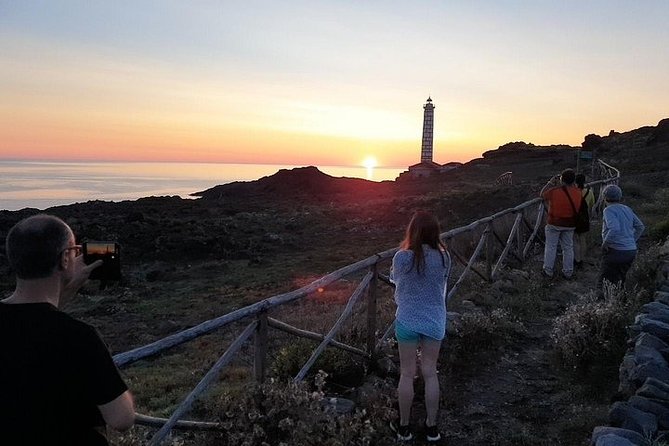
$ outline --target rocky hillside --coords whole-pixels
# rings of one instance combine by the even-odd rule
[[[242,197],[254,199],[269,197],[279,200],[292,199],[296,198],[319,201],[340,198],[344,196],[356,200],[364,200],[380,195],[387,195],[392,187],[392,182],[375,182],[357,178],[335,177],[325,174],[313,166],[290,169],[282,169],[272,175],[248,182],[235,182],[218,186],[192,194],[207,199],[223,199],[228,200]]]

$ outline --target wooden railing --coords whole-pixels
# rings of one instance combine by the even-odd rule
[[[114,356],[115,363],[120,367],[163,352],[171,348],[239,321],[253,318],[243,331],[233,342],[167,420],[143,415],[136,416],[138,424],[160,427],[148,444],[159,445],[173,429],[216,429],[221,426],[217,423],[181,420],[197,399],[219,375],[222,370],[249,339],[254,338],[253,377],[258,382],[263,382],[266,376],[267,362],[268,329],[272,328],[296,336],[321,341],[294,378],[295,382],[302,381],[327,347],[333,347],[372,360],[382,343],[392,335],[394,320],[384,331],[381,337],[377,339],[377,289],[379,282],[389,283],[388,277],[378,273],[380,264],[391,259],[399,248],[392,248],[341,268],[299,289],[271,297],[143,346]],[[543,199],[537,198],[444,233],[440,237],[449,245],[449,251],[462,268],[455,282],[449,289],[447,299],[452,298],[471,271],[486,281],[494,282],[511,254],[518,263],[523,263],[537,241],[541,241],[539,233],[545,214]],[[343,311],[328,333],[324,335],[299,328],[268,316],[271,310],[298,300],[348,276],[367,271],[349,299]],[[365,297],[367,298],[366,345],[365,350],[334,340],[346,320],[351,316],[354,306]],[[588,184],[598,196],[592,215],[599,215],[603,206],[603,187],[617,183],[620,175],[617,169],[599,160],[600,179]],[[464,250],[473,247],[469,256],[464,255]]]

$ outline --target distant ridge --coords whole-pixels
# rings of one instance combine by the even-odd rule
[[[255,181],[237,182],[216,186],[212,188],[191,194],[206,199],[216,199],[234,197],[238,198],[273,195],[278,198],[309,197],[320,199],[344,194],[352,196],[363,196],[367,197],[376,193],[381,193],[388,188],[387,182],[380,183],[358,178],[334,177],[324,173],[314,166],[309,166],[290,169],[282,169],[272,175],[263,177]]]

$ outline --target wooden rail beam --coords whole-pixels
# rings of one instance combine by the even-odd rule
[[[214,365],[178,407],[172,415],[162,427],[157,431],[149,442],[149,446],[156,446],[162,443],[162,442],[177,422],[190,408],[194,402],[209,386],[218,376],[221,370],[232,360],[234,356],[248,338],[249,339],[254,333],[258,323],[255,319],[230,346],[222,356],[218,359]]]
[[[377,343],[375,349],[378,353],[378,351],[381,347],[381,346],[392,334],[394,330],[395,326],[395,319],[393,319],[393,320],[388,327],[384,332],[384,333]]]
[[[268,318],[268,325],[271,327],[289,334],[318,341],[324,340],[325,336],[321,334],[298,328],[273,318]],[[331,340],[329,345],[354,354],[368,358],[369,354],[363,350],[335,340]]]
[[[514,223],[510,232],[505,246],[493,270],[491,275],[491,279],[494,279],[498,273],[513,243],[513,239],[515,235],[518,230],[522,215],[518,214],[515,219]]]
[[[315,350],[299,372],[294,378],[294,382],[298,382],[302,381],[312,366],[334,337],[338,332],[344,322],[352,312],[353,308],[355,304],[369,284],[373,275],[370,271],[363,279],[349,300],[345,308],[340,316],[319,346]]]
[[[184,420],[178,420],[172,429],[189,430],[223,430],[223,426],[222,423],[214,422],[208,422]],[[135,424],[159,428],[166,424],[169,419],[150,416],[137,413],[135,415]]]
[[[469,265],[469,261],[464,258],[459,252],[452,247],[449,247],[449,252],[454,255],[454,256],[463,266],[467,266]],[[485,275],[472,265],[470,269],[482,279],[487,281],[488,279]]]
[[[465,269],[460,276],[457,281],[448,293],[447,298],[447,302],[453,296],[458,288],[465,277],[468,271],[473,268],[472,266],[478,257],[483,247],[486,243],[487,236],[488,238],[490,233],[484,232],[481,237],[478,244],[469,260],[466,265]]]

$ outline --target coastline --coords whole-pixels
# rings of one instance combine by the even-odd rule
[[[154,196],[177,196],[184,199],[196,199],[190,194],[219,185],[240,181],[252,181],[273,174],[282,169],[291,169],[296,166],[263,164],[184,163],[162,162],[100,162],[0,160],[0,175],[4,180],[0,185],[0,210],[14,211],[26,208],[46,209],[55,206],[67,205],[95,200],[112,201],[134,200]],[[318,166],[324,173],[337,177],[348,177],[368,179],[379,181],[393,179],[404,169],[394,168],[375,168],[371,173],[363,167]]]

